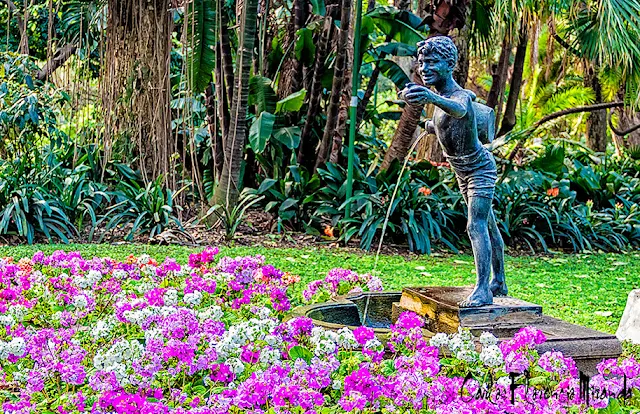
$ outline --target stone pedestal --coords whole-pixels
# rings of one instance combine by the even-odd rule
[[[617,338],[621,341],[628,340],[635,344],[640,344],[640,289],[630,291],[625,309],[616,334]]]
[[[615,336],[563,321],[543,314],[542,306],[510,297],[494,297],[494,305],[470,308],[461,308],[457,305],[471,293],[472,287],[418,287],[403,289],[401,298],[395,305],[392,313],[395,318],[403,311],[409,310],[425,317],[428,331],[435,332],[455,333],[459,327],[468,328],[477,336],[484,331],[490,331],[501,340],[509,339],[520,329],[525,326],[532,326],[541,330],[547,338],[546,342],[538,346],[538,352],[543,353],[547,351],[555,350],[573,358],[580,370],[590,376],[595,374],[597,365],[602,359],[619,357],[622,350],[620,342]]]
[[[459,308],[458,303],[466,298],[472,291],[472,287],[419,287],[403,289],[402,296],[398,306],[402,309],[412,311],[424,317],[427,321],[427,329],[433,332],[457,333],[458,327],[468,328],[474,331],[489,331],[499,336],[542,321],[542,306],[509,297],[495,297],[493,305],[469,308]]]

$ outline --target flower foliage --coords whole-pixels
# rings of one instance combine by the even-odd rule
[[[546,339],[540,331],[527,327],[502,344],[488,332],[477,338],[462,330],[454,335],[439,334],[428,340],[422,335],[423,319],[412,313],[402,313],[384,345],[370,328],[324,330],[305,317],[287,318],[292,303],[297,303],[291,292],[298,279],[267,264],[262,256],[218,258],[218,249],[208,248],[191,256],[187,265],[168,258],[161,263],[146,255],[116,261],[109,258],[84,259],[78,252],[37,253],[30,259],[0,258],[0,322],[5,328],[0,335],[0,401],[3,413],[93,413],[97,414],[118,413],[316,413],[357,412],[362,413],[427,412],[547,413],[584,411],[588,409],[574,361],[555,351],[539,355],[534,348]],[[625,403],[637,403],[640,384],[640,366],[634,358],[601,361],[598,375],[591,380],[590,406],[605,407],[611,397],[626,396]],[[335,268],[317,288],[336,294],[343,282],[378,290],[379,279]]]

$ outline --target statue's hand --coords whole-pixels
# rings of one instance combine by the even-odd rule
[[[421,85],[415,84],[408,84],[406,88],[401,91],[400,97],[408,103],[414,105],[422,105],[434,102],[436,94],[426,87]]]

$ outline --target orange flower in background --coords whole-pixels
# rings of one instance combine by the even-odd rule
[[[547,190],[546,194],[552,197],[555,197],[559,195],[559,188],[555,187]]]
[[[287,286],[291,285],[300,281],[300,276],[298,275],[293,275],[289,272],[285,272],[285,273],[282,277],[282,282]]]
[[[424,187],[422,187],[418,190],[420,194],[427,196],[431,195],[432,192],[430,188]]]
[[[324,234],[329,237],[334,238],[334,227],[327,225],[325,225],[324,230]]]

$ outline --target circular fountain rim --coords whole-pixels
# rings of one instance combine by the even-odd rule
[[[365,296],[378,296],[401,295],[402,291],[384,291],[368,292],[362,292],[340,296],[326,302],[315,303],[315,304],[299,306],[292,311],[291,317],[297,317],[301,316],[310,318],[315,326],[323,327],[327,329],[338,330],[344,327],[347,327],[353,330],[360,326],[341,324],[323,321],[310,317],[309,314],[317,310],[321,310],[325,308],[348,307],[356,307],[356,304],[349,299],[356,299]],[[391,332],[391,329],[387,328],[372,328],[376,334],[386,334]]]

